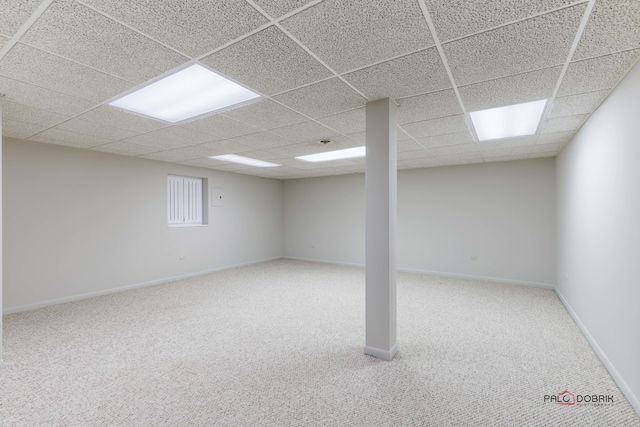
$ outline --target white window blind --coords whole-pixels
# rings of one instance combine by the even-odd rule
[[[168,176],[168,225],[198,225],[202,224],[202,179],[174,176]]]

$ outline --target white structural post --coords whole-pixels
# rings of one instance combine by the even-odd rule
[[[365,242],[366,306],[366,342],[364,353],[390,362],[397,352],[396,331],[396,250],[397,160],[396,103],[391,99],[387,98],[366,103],[366,169],[365,182],[366,204]]]
[[[2,332],[3,324],[2,320],[3,304],[2,298],[3,288],[2,275],[3,277],[2,252],[2,148],[3,150],[2,143],[2,99],[4,95],[0,94],[0,369],[3,365],[3,356],[2,349],[3,339]]]

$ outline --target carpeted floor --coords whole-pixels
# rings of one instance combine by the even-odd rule
[[[398,274],[398,355],[391,363],[364,356],[364,274],[363,269],[281,260],[147,288],[5,316],[4,325],[4,355],[7,366],[0,373],[0,426],[453,426],[479,425],[640,426],[640,421],[552,290],[411,274]],[[579,395],[613,395],[613,406],[560,406],[544,401],[544,396],[567,390]]]

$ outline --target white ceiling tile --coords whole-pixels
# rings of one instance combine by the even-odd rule
[[[484,160],[480,158],[458,158],[453,156],[443,162],[445,165],[450,166],[462,165],[475,164],[482,163]]]
[[[409,139],[405,140],[398,140],[397,143],[397,151],[398,153],[406,151],[415,151],[419,150],[424,149],[423,147],[413,140],[412,139]]]
[[[521,154],[500,156],[490,157],[485,157],[485,162],[489,163],[491,162],[512,161],[517,160],[521,160],[529,158],[529,154],[528,153],[526,154]]]
[[[455,154],[447,154],[449,155],[442,154],[437,156],[439,160],[446,164],[451,164],[453,161],[457,164],[461,164],[475,163],[480,163],[484,161],[479,151],[477,152],[471,152]]]
[[[416,168],[437,166],[441,166],[443,164],[440,160],[433,157],[422,157],[416,158],[406,159],[399,161],[399,165],[401,165],[407,168]]]
[[[285,138],[293,142],[300,142],[313,140],[328,139],[338,134],[336,132],[320,124],[313,121],[307,121],[301,123],[290,125],[284,127],[273,129],[270,131]],[[283,145],[289,145],[290,141],[288,144],[280,144]]]
[[[17,120],[8,120],[3,117],[2,124],[2,134],[4,137],[8,137],[21,139],[25,139],[33,135],[42,131],[47,128],[47,126],[30,123],[25,122]]]
[[[208,0],[186,0],[166,2],[160,2],[152,0],[85,0],[86,3],[148,35],[193,57],[204,54],[268,22],[260,13],[243,0],[212,1]]]
[[[539,158],[554,157],[559,153],[555,151],[546,151],[548,152],[531,153],[529,157],[530,159]]]
[[[474,143],[470,143],[453,146],[439,147],[428,149],[433,155],[438,157],[442,156],[463,154],[478,153],[478,144]]]
[[[210,149],[214,153],[216,153],[212,155],[231,154],[236,154],[242,152],[251,150],[253,148],[244,144],[237,139],[239,138],[233,138],[231,139],[211,142],[203,144],[199,147],[203,147],[206,149]]]
[[[11,0],[0,0],[0,9],[2,12],[2,19],[0,19],[0,35],[10,38],[14,35],[40,5],[42,1],[40,0],[23,0],[19,1]],[[2,47],[2,42],[0,42],[0,50]]]
[[[424,0],[432,17],[438,36],[442,42],[502,25],[509,22],[518,20],[572,3],[574,0],[547,0],[523,1],[515,4],[511,1],[465,0],[461,1]]]
[[[275,26],[271,26],[203,59],[202,62],[225,75],[252,89],[267,95],[271,95],[296,88],[300,86],[327,78],[333,75],[330,71]]]
[[[398,161],[402,160],[415,159],[427,158],[431,158],[434,156],[430,152],[426,150],[421,148],[422,149],[409,151],[404,151],[397,153],[397,157]]]
[[[542,134],[561,132],[570,131],[575,131],[580,128],[588,116],[588,114],[582,114],[584,115],[579,115],[562,117],[547,119],[542,128]]]
[[[175,162],[188,160],[192,160],[196,157],[192,154],[185,153],[173,150],[163,151],[155,153],[139,156],[142,158],[153,160],[163,161],[168,162]]]
[[[610,90],[602,90],[600,91],[591,92],[564,97],[556,98],[553,104],[549,117],[553,118],[558,117],[591,113],[596,109],[602,100],[606,97]]]
[[[575,6],[462,39],[445,44],[443,48],[457,84],[462,85],[499,78],[505,76],[563,64],[568,54],[586,7],[584,3]]]
[[[597,0],[595,4],[573,58],[575,60],[604,55],[629,49],[640,47],[640,3],[636,0]]]
[[[118,140],[130,137],[136,135],[137,132],[130,131],[99,123],[91,122],[75,118],[58,125],[57,128],[69,131],[98,137],[110,140]]]
[[[42,126],[44,128],[50,127],[70,118],[70,116],[60,114],[45,110],[8,101],[2,103],[2,121],[18,121]]]
[[[29,138],[31,140],[52,144],[87,148],[108,143],[111,140],[94,136],[78,133],[68,131],[57,128],[52,128]]]
[[[430,93],[396,100],[399,105],[397,111],[398,123],[403,124],[459,114],[463,112],[452,88],[440,91]]]
[[[556,152],[556,153],[562,150],[567,144],[566,142],[559,142],[561,143],[545,144],[539,144],[533,147],[532,149],[532,153],[543,153]]]
[[[340,0],[326,0],[321,3],[305,10],[283,21],[282,25],[312,51],[336,71],[340,73],[434,45],[424,17],[417,2],[412,0],[352,0],[347,2]]]
[[[260,129],[267,130],[291,124],[302,122],[307,120],[307,118],[288,108],[268,99],[263,98],[258,102],[223,112],[223,115],[230,118]]]
[[[240,122],[220,114],[214,115],[192,121],[181,125],[181,127],[210,135],[208,141],[221,140],[257,132],[259,129]]]
[[[464,144],[468,143],[473,142],[472,134],[468,131],[463,131],[465,132],[461,132],[439,135],[420,138],[416,140],[426,148],[431,148],[447,146]]]
[[[640,57],[640,49],[628,51],[570,63],[557,96],[565,96],[580,93],[590,92],[598,90],[613,88],[622,77]]]
[[[199,167],[203,167],[207,168],[215,164],[221,164],[221,162],[216,163],[216,160],[207,158],[202,158],[204,159],[195,159],[177,162],[177,163],[190,166]]]
[[[545,144],[564,143],[569,142],[575,133],[575,131],[570,131],[566,132],[552,133],[545,134],[541,134],[538,138],[536,144],[538,145]]]
[[[98,146],[91,149],[93,151],[97,151],[110,153],[123,155],[136,156],[150,153],[159,151],[160,150],[156,147],[136,144],[134,143],[122,141],[118,141]]]
[[[451,82],[442,63],[436,47],[385,62],[344,75],[345,79],[369,98],[373,100],[389,97],[397,99],[435,91],[451,87]]]
[[[550,98],[556,86],[562,67],[558,66],[515,75],[465,86],[459,88],[460,95],[467,111],[474,111],[546,99]]]
[[[54,2],[26,33],[20,40],[24,43],[78,62],[131,82],[142,83],[186,62],[188,58],[175,52],[104,16],[76,2],[69,0],[59,0]]]
[[[0,91],[5,94],[5,100],[11,102],[50,111],[67,116],[73,116],[92,107],[95,103],[86,100],[61,93],[16,80],[0,76]]]
[[[314,0],[254,0],[254,2],[273,18],[276,19],[286,14],[304,6]]]
[[[25,45],[17,43],[0,62],[0,74],[6,77],[77,97],[98,102],[102,102],[129,89],[133,84],[122,80]]]
[[[282,157],[291,158],[305,155],[337,150],[341,149],[350,148],[364,145],[354,141],[343,139],[345,140],[337,140],[332,144],[324,146],[315,141],[307,141],[295,144],[279,147],[269,150],[269,152],[277,154]],[[321,167],[322,163],[315,163]],[[310,165],[314,163],[305,163],[306,164]]]
[[[317,119],[318,121],[339,132],[345,134],[364,132],[366,128],[366,117],[365,108],[360,108]]]
[[[169,126],[169,123],[164,122],[133,113],[114,107],[108,105],[104,105],[78,116],[78,119],[95,123],[106,125],[139,133],[143,133],[148,132]]]
[[[509,156],[528,156],[534,147],[534,144],[529,144],[529,145],[506,148],[493,149],[487,150],[482,150],[482,155],[485,159],[490,158]]]
[[[333,78],[324,81],[275,96],[274,99],[295,110],[310,117],[315,118],[325,116],[360,107],[365,103],[366,99],[362,97],[343,82],[337,78]]]
[[[155,147],[159,150],[165,149],[166,150],[200,144],[211,139],[210,135],[205,134],[188,129],[183,128],[179,126],[173,126],[153,131],[148,133],[127,138],[125,141],[137,144]]]
[[[237,142],[254,150],[263,149],[269,149],[289,145],[293,142],[292,141],[270,132],[261,132],[240,136],[225,141],[232,143]]]
[[[464,118],[464,115],[460,114],[460,115],[451,116],[430,120],[411,123],[403,125],[403,129],[415,138],[420,138],[458,132],[469,131]]]
[[[533,136],[522,137],[518,138],[502,139],[498,140],[484,141],[478,143],[479,149],[484,152],[485,151],[490,151],[502,149],[509,149],[517,147],[531,147],[536,144],[537,136],[533,135]]]

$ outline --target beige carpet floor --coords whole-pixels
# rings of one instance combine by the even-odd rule
[[[0,426],[472,426],[482,425],[581,426],[640,426],[640,421],[552,290],[411,274],[398,274],[398,355],[391,363],[364,356],[364,274],[363,269],[280,260],[152,287],[4,316],[4,357],[8,365],[0,373]],[[567,389],[577,394],[614,395],[613,406],[558,406],[544,401],[544,397]]]

